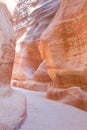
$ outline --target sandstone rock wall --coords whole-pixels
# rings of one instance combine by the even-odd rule
[[[12,21],[10,20],[12,20],[11,16],[6,7],[3,3],[0,3],[0,19],[1,17],[0,24],[0,85],[1,83],[0,87],[4,86],[2,85],[6,86],[10,85],[10,81],[11,79],[13,66],[15,53],[15,40],[16,42],[15,38],[12,25]]]
[[[86,0],[62,0],[61,5],[60,4],[60,0],[54,0],[56,1],[50,0],[49,1],[41,0],[31,1],[27,0],[23,0],[18,3],[14,13],[14,27],[16,35],[17,43],[18,48],[17,49],[14,67],[13,76],[14,81],[13,84],[18,87],[23,87],[29,89],[38,90],[43,90],[43,85],[45,89],[45,91],[48,84],[47,97],[48,98],[56,100],[79,107],[81,109],[87,110],[87,91],[86,93],[87,87],[87,73],[86,75],[87,67],[87,37],[86,39],[87,33],[87,25],[86,27],[87,19],[87,4]],[[39,44],[39,40],[40,42],[40,47]],[[38,89],[37,88],[38,85]]]
[[[12,22],[12,18],[5,4],[4,4],[0,2],[0,130],[16,130],[20,127],[24,120],[26,115],[26,100],[24,95],[20,93],[17,92],[10,87],[10,83],[11,79],[13,66],[15,53],[15,47],[16,41],[13,29]]]
[[[53,18],[56,12],[59,7],[60,3],[60,0],[48,0],[50,1],[42,0],[31,1],[29,0],[23,0],[19,1],[15,9],[14,14],[14,27],[17,40],[17,50],[15,60],[13,75],[12,77],[15,81],[15,86],[23,86],[24,88],[28,88],[24,85],[23,85],[24,83],[21,85],[17,84],[18,82],[16,81],[26,82],[32,79],[32,78],[37,82],[41,81],[41,78],[44,79],[44,75],[43,70],[40,70],[43,72],[38,74],[38,78],[35,77],[34,73],[38,68],[42,61],[42,60],[38,47],[39,47],[39,43],[40,37],[44,30],[46,29]],[[45,69],[45,73],[47,78],[45,81],[47,82],[48,79],[48,82],[50,78],[49,77],[46,70]],[[39,80],[36,81],[36,80],[37,79]],[[42,69],[41,67],[39,68]],[[32,76],[34,75],[34,77]],[[42,75],[39,75],[40,74]]]
[[[35,72],[33,76],[33,80],[36,81],[44,83],[45,82],[46,83],[47,82],[51,82],[51,80],[49,76],[48,77],[47,68],[45,61],[43,61],[39,66],[37,70]]]
[[[62,2],[60,8],[56,14],[55,18],[53,20],[49,26],[46,30],[42,35],[41,38],[40,47],[40,51],[43,58],[46,62],[48,70],[49,75],[52,80],[53,84],[48,88],[47,97],[52,99],[59,100],[63,102],[77,106],[80,108],[87,110],[87,93],[83,91],[87,89],[87,1],[85,0],[62,0]]]

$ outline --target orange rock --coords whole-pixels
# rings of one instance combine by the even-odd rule
[[[40,37],[43,32],[48,26],[55,14],[60,4],[60,0],[48,0],[50,1],[40,0],[33,1],[27,0],[22,0],[20,1],[19,1],[14,12],[14,27],[16,35],[17,41],[17,50],[16,54],[14,67],[12,79],[17,80],[23,82],[27,82],[27,81],[32,79],[33,76],[33,74],[36,79],[36,73],[38,72],[38,68],[42,61],[42,59],[38,48],[39,44]],[[46,76],[43,80],[43,78],[41,79],[40,77],[40,81],[44,82],[42,81],[45,79],[45,81],[49,79],[50,79],[47,73],[45,71],[45,76],[43,72],[42,76],[43,75],[42,77]],[[47,76],[48,79],[46,79]],[[34,74],[35,71],[35,76]],[[37,75],[38,77],[38,74]]]
[[[86,92],[79,87],[75,86],[65,89],[63,88],[52,88],[54,87],[49,85],[49,88],[48,88],[46,97],[50,99],[54,100],[58,101],[57,100],[63,103],[65,103],[71,105],[72,105],[81,109],[85,111],[87,111],[87,92]]]
[[[15,53],[15,42],[16,42],[13,29],[12,24],[12,20],[11,16],[6,7],[3,3],[0,3],[0,8],[1,6],[0,13],[0,19],[1,17],[0,24],[0,87],[4,86],[2,85],[6,86],[10,85],[10,82],[12,74],[13,65]]]
[[[40,82],[45,83],[43,82],[47,83],[52,81],[51,80],[47,72],[47,67],[45,61],[43,61],[39,66],[37,70],[35,72],[32,79],[37,82]]]
[[[56,99],[58,98],[55,91],[55,94],[54,92],[55,90],[54,89],[57,89],[59,93],[59,88],[62,88],[69,92],[67,88],[73,87],[74,86],[78,86],[82,89],[87,90],[87,62],[87,37],[87,25],[86,27],[87,21],[87,10],[86,12],[87,5],[87,1],[85,0],[62,0],[62,2],[60,8],[56,14],[56,15],[53,20],[49,26],[46,30],[41,37],[40,49],[42,57],[46,62],[48,70],[49,75],[53,82],[53,88],[52,86],[51,92],[52,94],[52,89],[53,89],[53,95],[56,95],[55,97]],[[85,96],[83,91],[81,91],[82,95],[84,95],[83,98]],[[87,107],[86,103],[84,107],[86,108],[87,111]],[[50,92],[48,92],[48,98],[50,93]],[[81,99],[84,100],[84,99],[85,98]],[[68,101],[71,102],[71,100]],[[72,105],[74,104],[72,103],[71,103]],[[79,100],[78,101],[80,104]]]
[[[16,53],[14,67],[13,72],[13,74],[12,78],[16,80],[23,81],[24,81],[28,80],[32,78],[32,76],[38,67],[42,60],[41,61],[41,57],[40,54],[36,45],[36,43],[33,43],[29,44],[25,42],[21,42],[23,43],[20,43],[20,52]]]

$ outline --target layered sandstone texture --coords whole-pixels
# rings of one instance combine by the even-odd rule
[[[41,37],[40,48],[41,54],[47,65],[49,75],[52,80],[53,83],[49,86],[47,93],[47,97],[53,99],[61,101],[78,107],[82,109],[87,110],[87,91],[86,93],[87,87],[87,1],[85,0],[62,0],[62,2],[60,8],[56,14],[53,20]]]
[[[44,30],[46,29],[53,18],[60,4],[60,0],[48,0],[50,1],[42,0],[37,0],[33,1],[29,0],[20,0],[17,5],[14,12],[14,28],[16,36],[17,41],[15,62],[14,67],[12,79],[14,79],[13,84],[13,85],[30,89],[33,88],[35,89],[35,85],[37,90],[37,86],[45,86],[43,85],[47,86],[47,82],[49,82],[50,78],[47,72],[46,66],[47,65],[43,65],[45,72],[44,72],[42,67],[40,67],[43,63],[39,50],[39,45],[40,37]],[[47,75],[46,76],[46,77],[43,76]],[[36,80],[31,80],[34,79]],[[37,79],[36,77],[37,75]],[[47,76],[47,80],[46,78]],[[42,80],[42,84],[41,82]],[[43,84],[44,81],[44,85]]]
[[[22,124],[26,114],[26,103],[25,96],[22,94],[18,92],[13,90],[10,86],[10,81],[11,79],[13,66],[15,53],[15,38],[13,29],[12,24],[12,18],[7,8],[4,4],[0,2],[0,130],[11,130],[15,129],[16,130]]]

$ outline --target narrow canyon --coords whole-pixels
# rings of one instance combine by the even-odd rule
[[[85,0],[10,0],[0,0],[0,130],[64,130],[87,130],[86,121],[87,123],[87,58],[87,22],[87,1]]]

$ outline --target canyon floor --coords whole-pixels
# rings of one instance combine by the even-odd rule
[[[46,93],[44,92],[38,92],[26,90],[18,88],[13,88],[25,94],[27,98],[27,117],[24,123],[19,130],[87,130],[87,112],[83,111],[72,106],[66,105],[59,102],[54,101],[46,99],[45,97]]]

